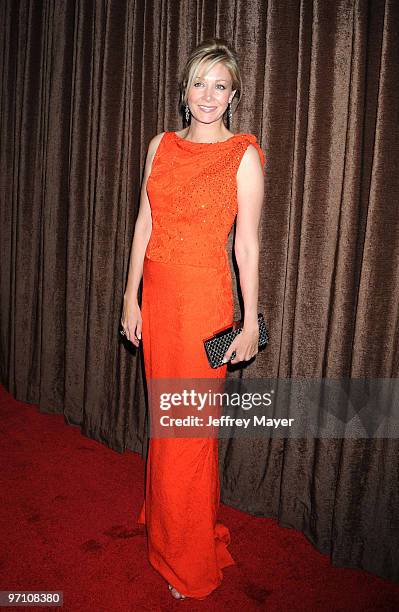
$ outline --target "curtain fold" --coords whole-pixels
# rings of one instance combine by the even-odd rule
[[[120,452],[128,449],[145,455],[147,445],[145,385],[142,353],[119,340],[118,329],[145,156],[149,141],[157,132],[181,129],[178,105],[178,78],[190,49],[206,36],[221,36],[234,44],[240,56],[244,80],[243,99],[233,113],[233,131],[255,133],[266,157],[265,200],[261,226],[259,311],[264,311],[272,342],[250,366],[230,373],[232,377],[398,378],[399,263],[398,158],[399,4],[394,0],[268,0],[179,0],[45,0],[41,2],[4,0],[0,4],[1,40],[0,245],[0,372],[2,384],[20,400],[38,404],[43,412],[63,413],[67,422],[79,426],[84,434]],[[399,582],[399,453],[396,439],[220,440],[221,501],[256,515],[276,517],[281,525],[301,530],[336,565],[362,568]],[[235,315],[241,315],[238,279],[235,284]],[[234,230],[229,239],[231,267],[238,273],[232,253]]]

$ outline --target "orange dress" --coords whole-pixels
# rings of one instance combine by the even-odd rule
[[[226,248],[227,239],[237,213],[236,174],[243,155],[249,143],[257,147],[263,167],[264,157],[254,135],[237,134],[225,141],[214,143],[198,143],[184,140],[174,132],[165,132],[158,146],[147,185],[147,189],[152,213],[152,233],[146,249],[143,267],[142,322],[142,343],[147,381],[160,378],[226,378],[227,364],[213,370],[208,363],[202,340],[232,322],[234,312],[231,274]],[[162,577],[184,595],[201,600],[220,585],[223,575],[221,569],[235,563],[227,547],[230,542],[230,532],[217,518],[220,495],[217,438],[150,438],[146,468],[145,499],[137,521],[146,525],[149,561]]]

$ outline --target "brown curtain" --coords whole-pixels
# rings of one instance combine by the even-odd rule
[[[180,129],[177,80],[189,50],[206,36],[222,36],[234,44],[241,57],[245,94],[233,117],[233,131],[255,133],[266,155],[265,202],[262,229],[259,309],[264,313],[272,337],[268,347],[239,377],[398,377],[399,230],[397,161],[399,154],[399,3],[395,0],[217,0],[55,0],[31,1],[1,0],[1,28],[1,311],[1,381],[18,399],[38,404],[43,412],[63,413],[68,423],[79,425],[83,433],[118,451],[129,449],[144,454],[147,447],[145,389],[141,353],[119,341],[118,329],[145,154],[150,138],[160,131]],[[221,440],[222,501],[255,515],[276,517],[282,525],[301,530],[335,565],[359,567],[399,582],[399,444],[393,439],[230,440]],[[240,313],[236,287],[236,315]]]

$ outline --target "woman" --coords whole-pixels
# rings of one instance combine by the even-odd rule
[[[142,336],[146,381],[161,378],[225,378],[228,363],[247,362],[257,354],[259,335],[257,316],[258,290],[258,230],[264,191],[263,168],[264,156],[252,134],[232,134],[222,120],[227,114],[231,119],[231,105],[234,98],[239,99],[242,87],[236,53],[225,43],[217,39],[205,41],[194,50],[186,63],[181,84],[181,99],[188,127],[178,132],[164,132],[154,137],[149,144],[142,187],[139,213],[136,222],[121,322],[127,338],[138,347]],[[231,538],[228,529],[215,519],[219,505],[218,438],[151,438],[147,457],[145,498],[138,520],[147,527],[149,561],[169,584],[170,593],[177,599],[188,597],[203,599],[222,582],[222,568],[235,563],[227,548]],[[224,365],[216,369],[209,367],[202,340],[232,323],[234,311],[231,274],[226,248],[229,233],[236,217],[235,255],[237,260],[245,311],[242,331],[234,340],[225,354]],[[143,290],[141,311],[138,302],[138,287],[143,275]]]

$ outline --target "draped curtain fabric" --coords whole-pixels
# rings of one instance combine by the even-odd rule
[[[248,0],[90,0],[0,1],[1,130],[1,278],[1,382],[20,400],[38,404],[43,412],[64,413],[66,422],[80,426],[82,432],[118,451],[130,450],[144,454],[147,447],[145,382],[142,355],[117,337],[145,154],[150,138],[163,130],[180,130],[177,80],[191,47],[207,36],[220,36],[234,44],[240,56],[244,80],[243,99],[234,111],[233,131],[255,133],[266,156],[265,201],[261,227],[260,284],[259,310],[264,313],[271,336],[270,344],[249,366],[229,375],[247,377],[361,377],[394,378],[398,376],[399,218],[397,205],[399,194],[398,156],[399,4],[394,0]],[[392,439],[221,440],[220,465],[223,502],[259,516],[276,517],[281,525],[301,530],[336,565],[362,568],[399,582],[399,444]],[[235,281],[236,316],[240,314],[240,295]],[[232,270],[238,271],[230,251]]]

